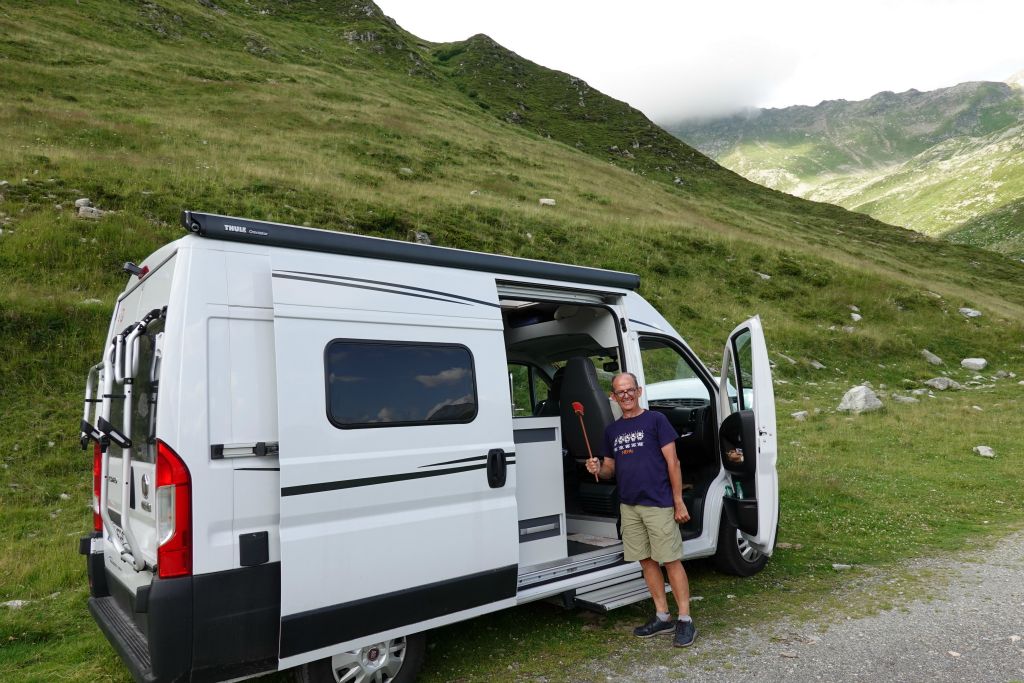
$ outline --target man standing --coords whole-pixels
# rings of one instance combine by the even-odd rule
[[[675,448],[677,434],[665,416],[658,412],[645,410],[638,404],[643,391],[633,373],[621,373],[612,380],[612,397],[622,409],[622,416],[605,429],[605,457],[601,463],[596,457],[587,460],[587,470],[606,479],[616,475],[620,501],[621,531],[625,561],[639,561],[657,611],[649,622],[633,630],[639,638],[674,632],[673,646],[688,647],[695,641],[696,630],[689,614],[689,584],[682,562],[682,542],[678,525],[691,518],[682,500],[682,475]],[[671,621],[660,563],[664,565],[679,611],[678,620]]]

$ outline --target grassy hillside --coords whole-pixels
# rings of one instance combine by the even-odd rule
[[[725,336],[742,318],[761,313],[777,365],[783,540],[807,550],[780,552],[764,574],[745,582],[700,573],[701,617],[712,631],[766,616],[781,589],[795,609],[833,591],[837,580],[821,570],[834,561],[884,565],[905,556],[951,546],[1021,518],[1019,434],[1024,420],[1014,406],[1023,388],[1006,375],[975,380],[957,364],[965,356],[988,357],[992,369],[1024,375],[1024,265],[975,248],[938,241],[850,212],[762,188],[722,169],[651,125],[639,113],[574,79],[523,60],[481,36],[451,45],[428,44],[403,31],[368,2],[221,0],[7,2],[0,6],[0,402],[0,601],[29,600],[20,608],[0,606],[0,680],[127,680],[85,609],[84,565],[74,548],[89,524],[89,460],[76,446],[84,372],[96,361],[115,297],[127,279],[119,266],[180,235],[177,214],[187,208],[405,239],[411,229],[429,232],[435,244],[640,272],[643,294],[662,310],[707,361],[715,365]],[[558,678],[584,642],[594,654],[621,646],[617,620],[637,619],[640,607],[580,636],[581,617],[536,607],[502,616],[493,623],[517,639],[517,649],[477,624],[440,633],[427,679]],[[846,388],[863,381],[885,386],[886,412],[854,420],[833,412]],[[908,390],[943,371],[974,388],[910,405],[894,404],[886,392]],[[98,220],[78,218],[72,204],[83,196],[108,213]],[[996,461],[978,459],[969,450],[983,440],[998,450]],[[925,346],[947,361],[937,369],[919,358]],[[980,309],[981,319],[960,316],[961,305]],[[790,411],[811,410],[808,422],[792,421]],[[851,322],[850,305],[858,305],[864,320]],[[538,207],[539,197],[555,198],[556,207]]]
[[[671,130],[741,175],[767,186],[813,200],[834,203],[929,235],[944,235],[971,219],[1000,224],[1004,231],[1024,232],[1024,223],[1009,221],[1000,208],[1018,199],[1024,191],[1024,172],[1020,171],[1024,153],[1024,97],[1021,90],[1004,83],[977,82],[929,92],[881,93],[861,102],[827,101],[816,106],[763,110],[712,121],[682,123]],[[989,232],[969,231],[971,243],[1020,257],[1024,252],[1012,252],[1014,241],[987,241]]]

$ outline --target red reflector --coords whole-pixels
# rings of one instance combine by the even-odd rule
[[[102,451],[99,443],[94,443],[93,468],[93,529],[98,532],[102,530],[103,525],[99,507],[101,495],[100,489],[101,483]]]
[[[149,270],[148,266],[142,266],[139,273],[137,275],[138,278],[141,279],[143,278],[148,274]]]
[[[158,573],[161,578],[167,578],[192,575],[191,483],[188,468],[178,455],[166,444],[158,440],[155,478],[158,496],[158,527],[165,515],[172,511],[173,519],[167,520],[168,526],[174,530],[169,536],[157,549],[157,563]],[[161,504],[170,505],[171,511],[160,509]],[[160,488],[169,488],[166,495],[161,495]]]

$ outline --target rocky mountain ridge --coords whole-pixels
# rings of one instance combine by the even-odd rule
[[[991,229],[957,237],[1016,256],[1024,256],[1024,224],[1017,213],[999,210],[1024,196],[1024,93],[1019,84],[1024,78],[1024,72],[1001,82],[970,82],[932,91],[881,92],[863,101],[828,100],[816,105],[749,111],[720,119],[685,122],[667,127],[674,134],[741,175],[772,188],[817,201],[835,203],[889,222],[933,235],[953,235],[965,223],[988,220]]]

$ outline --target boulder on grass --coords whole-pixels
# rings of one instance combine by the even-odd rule
[[[845,394],[837,410],[845,412],[851,412],[855,414],[877,410],[883,407],[882,402],[871,388],[861,385],[852,388]]]

